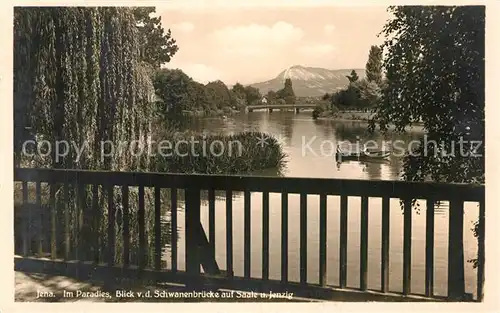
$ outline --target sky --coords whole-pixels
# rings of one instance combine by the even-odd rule
[[[171,29],[173,38],[178,42],[179,50],[165,67],[181,69],[195,80],[204,83],[219,79],[230,85],[238,82],[246,84],[264,81],[274,78],[283,70],[294,65],[339,69],[364,68],[367,60],[370,45],[383,43],[383,36],[377,36],[390,16],[385,6],[370,6],[337,7],[327,6],[297,7],[290,6],[210,7],[202,5],[194,8],[161,6],[155,9],[162,19],[162,24],[165,29]]]

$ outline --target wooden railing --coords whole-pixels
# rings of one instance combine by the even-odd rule
[[[290,194],[300,194],[300,280],[297,284],[299,288],[314,287],[326,289],[333,287],[327,285],[327,196],[340,196],[340,266],[339,270],[340,284],[334,288],[347,289],[347,222],[349,197],[361,197],[360,260],[359,290],[367,292],[368,254],[368,217],[370,197],[382,198],[381,279],[379,293],[389,293],[389,215],[391,198],[402,199],[404,204],[403,247],[403,296],[411,295],[412,199],[426,199],[425,276],[425,297],[434,297],[434,209],[436,201],[449,201],[448,276],[448,300],[465,300],[463,237],[464,222],[463,217],[465,201],[479,203],[478,253],[477,272],[477,300],[482,301],[484,274],[484,186],[410,182],[268,177],[195,175],[39,169],[19,169],[14,170],[14,181],[22,183],[22,203],[25,207],[28,202],[28,182],[35,182],[35,204],[41,207],[41,183],[48,184],[50,191],[47,209],[50,221],[44,230],[50,244],[46,245],[52,259],[81,260],[79,254],[80,244],[86,238],[79,238],[77,250],[72,254],[68,234],[68,222],[64,223],[65,231],[58,230],[59,219],[69,219],[56,213],[56,192],[62,191],[64,199],[68,199],[69,189],[76,190],[76,203],[80,204],[79,224],[98,225],[103,213],[98,204],[98,185],[106,192],[108,201],[106,254],[101,254],[102,243],[98,237],[86,243],[94,253],[93,262],[98,263],[107,262],[109,266],[115,266],[116,241],[115,221],[113,193],[121,187],[121,204],[122,246],[120,250],[122,257],[121,267],[128,267],[130,263],[130,229],[138,226],[138,268],[146,268],[147,243],[145,231],[145,188],[154,187],[154,255],[151,268],[156,272],[167,271],[162,264],[162,233],[166,231],[161,222],[161,191],[169,188],[171,192],[170,202],[171,216],[170,224],[171,264],[169,272],[179,275],[178,264],[177,212],[179,190],[184,190],[185,214],[185,259],[186,271],[189,277],[218,276],[227,281],[235,280],[233,269],[233,192],[242,192],[244,197],[243,212],[244,220],[243,279],[251,280],[251,225],[250,218],[252,210],[250,198],[252,192],[262,192],[262,274],[258,282],[290,287],[294,284],[288,279],[288,202]],[[308,279],[307,253],[308,195],[319,195],[319,284],[311,284]],[[281,193],[281,280],[276,282],[269,279],[270,206],[269,193]],[[225,192],[226,204],[226,264],[224,272],[220,270],[215,257],[215,212],[216,192]],[[30,245],[30,229],[23,229],[17,240],[22,240],[22,256],[33,255],[32,250],[44,252],[43,244],[39,242],[36,249]],[[131,214],[128,190],[133,187],[138,189],[137,225],[130,225]],[[209,220],[209,232],[207,237],[200,221],[201,200],[208,200]],[[92,203],[91,208],[87,208],[82,196],[87,187],[91,185]],[[25,218],[31,219],[38,218],[32,209]],[[200,197],[202,191],[208,195],[206,199]],[[201,264],[205,274],[199,273]]]

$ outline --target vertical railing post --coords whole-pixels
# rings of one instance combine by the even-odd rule
[[[251,277],[251,194],[249,190],[245,190],[244,197],[244,275],[247,279]]]
[[[177,209],[178,205],[177,200],[178,193],[177,188],[172,188],[171,191],[171,268],[173,273],[177,273],[177,256],[178,238],[177,233],[178,229],[177,218]]]
[[[114,266],[115,262],[115,251],[116,253],[115,244],[115,238],[116,234],[115,225],[115,215],[114,192],[114,185],[108,185],[107,188],[108,220],[107,231],[108,246],[107,257],[108,266]],[[141,222],[141,218],[139,216],[139,223]],[[141,236],[138,241],[141,243]],[[141,210],[139,207],[139,212]]]
[[[368,275],[368,209],[369,201],[368,197],[364,196],[361,199],[361,214],[360,245],[360,288],[362,291],[366,291],[368,287],[367,285]]]
[[[307,193],[301,193],[300,196],[300,284],[307,284],[307,225]]]
[[[426,242],[425,265],[425,295],[428,297],[432,297],[434,294],[434,231],[434,226],[435,222],[434,220],[435,210],[434,206],[436,202],[432,199],[427,199],[426,210]]]
[[[319,258],[319,282],[322,287],[326,287],[327,283],[327,194],[320,194],[320,218],[319,225],[320,223]]]
[[[161,190],[158,186],[155,189],[155,214],[154,212],[155,219],[154,223],[155,245],[155,249],[154,266],[156,270],[160,270],[161,268],[162,247],[161,244]]]
[[[463,201],[457,200],[451,200],[449,207],[449,232],[448,255],[448,296],[449,300],[462,300],[465,295],[464,263],[463,238]]]
[[[31,251],[31,214],[30,209],[28,205],[28,185],[27,181],[22,181],[22,205],[23,219],[25,220],[23,224],[23,256],[28,256]]]
[[[288,193],[281,193],[281,235],[282,233],[281,242],[281,282],[284,284],[288,282]]]
[[[262,230],[262,251],[263,249],[262,258],[262,280],[268,280],[269,278],[269,223],[269,192],[262,192],[262,210],[263,214],[262,219],[263,223]]]
[[[382,233],[381,256],[381,290],[386,294],[389,290],[389,262],[390,224],[390,197],[383,197],[382,202]]]
[[[233,276],[233,212],[233,195],[232,190],[226,190],[226,265],[227,277],[232,278]]]
[[[185,231],[186,263],[186,270],[189,275],[198,276],[200,273],[200,260],[198,252],[198,232],[200,228],[200,190],[192,187],[185,189],[185,203],[186,207],[185,212]],[[191,278],[189,282],[195,283]]]
[[[340,203],[341,207],[340,216],[340,233],[339,264],[340,262],[339,271],[339,282],[340,288],[345,288],[347,284],[347,244],[348,222],[348,197],[345,195],[341,195]]]
[[[477,301],[483,301],[484,280],[485,252],[485,206],[484,199],[481,200],[479,207],[478,234],[477,233],[478,240],[478,249],[477,272]]]
[[[51,259],[55,259],[57,256],[57,222],[56,201],[55,197],[56,193],[56,189],[58,188],[58,185],[54,184],[50,186],[49,204],[50,216],[50,227],[51,231],[50,236],[50,245]]]
[[[411,292],[411,262],[412,258],[411,254],[412,250],[411,246],[412,246],[412,199],[404,199],[404,207],[403,244],[403,294],[408,296]]]

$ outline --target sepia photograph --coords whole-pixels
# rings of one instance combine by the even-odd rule
[[[7,164],[13,171],[14,302],[484,302],[485,272],[485,47],[486,5],[424,5],[292,6],[285,1],[275,6],[211,6],[208,2],[192,8],[169,1],[157,6],[13,6],[13,164]]]

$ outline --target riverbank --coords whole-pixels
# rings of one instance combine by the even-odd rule
[[[224,108],[223,110],[219,109],[215,110],[210,110],[206,111],[202,110],[184,110],[182,111],[183,115],[190,117],[220,117],[229,116],[241,113],[241,111],[233,108]]]
[[[312,119],[324,121],[353,122],[362,122],[367,123],[373,118],[374,114],[373,112],[346,111],[340,111],[335,113],[329,112],[331,111],[327,111],[322,113],[317,117]],[[419,131],[424,131],[424,124],[420,122],[415,122],[409,129]],[[389,125],[389,130],[392,130],[396,127],[392,124]]]

